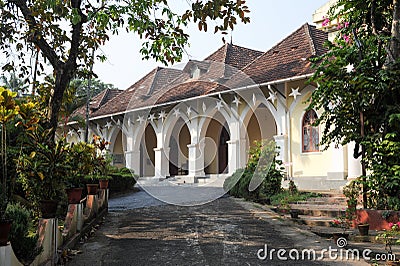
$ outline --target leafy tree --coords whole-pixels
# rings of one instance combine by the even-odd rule
[[[24,93],[26,92],[28,88],[28,84],[24,81],[18,77],[16,75],[14,72],[11,72],[8,78],[4,73],[0,77],[4,87],[8,88],[9,89],[14,92],[20,93]]]
[[[339,0],[335,6],[330,10],[330,20],[339,18],[338,31],[335,41],[326,43],[328,51],[325,55],[317,59],[316,73],[312,79],[320,85],[313,93],[310,107],[324,111],[316,123],[325,125],[321,144],[327,148],[330,143],[343,144],[355,141],[354,157],[357,158],[363,155],[364,168],[363,172],[364,188],[369,187],[369,204],[373,207],[393,207],[400,208],[400,201],[394,205],[388,201],[378,203],[378,199],[386,197],[396,197],[400,188],[400,174],[398,170],[400,160],[390,155],[398,150],[400,139],[398,127],[400,110],[400,86],[397,81],[400,73],[400,4],[398,0],[359,0],[351,1]],[[372,174],[367,177],[366,170],[372,170]],[[366,198],[363,199],[366,207]]]
[[[35,1],[19,0],[0,0],[0,48],[9,59],[13,52],[17,53],[20,65],[12,61],[3,66],[3,70],[14,71],[18,69],[27,76],[30,72],[31,67],[26,57],[27,53],[40,54],[42,58],[52,66],[55,80],[52,86],[48,88],[49,96],[47,106],[48,110],[46,128],[53,129],[53,135],[57,127],[58,117],[65,91],[70,81],[74,78],[86,78],[92,75],[90,68],[94,60],[92,52],[109,39],[109,34],[117,34],[122,28],[135,33],[145,40],[141,49],[142,56],[147,59],[151,57],[166,64],[181,60],[184,48],[188,43],[188,35],[184,32],[189,22],[197,23],[200,30],[207,31],[209,21],[214,20],[218,22],[213,31],[226,33],[228,29],[232,29],[239,19],[243,24],[251,21],[245,14],[249,12],[244,0],[195,1],[183,14],[177,14],[168,6],[169,0],[154,0],[102,1],[76,0],[61,1],[57,0],[39,0]],[[41,62],[38,68],[34,67],[38,75],[44,74],[45,68]],[[105,60],[104,55],[99,58]]]

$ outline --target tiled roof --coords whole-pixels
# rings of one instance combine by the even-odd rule
[[[182,72],[180,70],[169,68],[165,68],[157,67],[150,72],[145,76],[133,85],[126,90],[121,93],[115,98],[111,100],[105,104],[97,111],[93,113],[92,117],[96,117],[111,114],[123,112],[127,110],[131,110],[137,108],[154,105],[157,101],[157,97],[155,97],[163,86],[169,83],[173,80],[177,78]]]
[[[327,51],[323,44],[327,38],[327,33],[323,32],[308,24],[305,24],[265,53],[227,43],[202,61],[190,60],[183,70],[157,67],[129,88],[110,100],[93,113],[92,117],[104,116],[144,107],[149,107],[156,104],[165,103],[199,96],[247,85],[258,84],[313,73],[309,59],[312,57],[321,55]],[[201,74],[200,78],[192,77],[191,71],[195,65],[199,69]]]
[[[211,61],[223,63],[240,70],[241,69],[254,60],[263,54],[263,52],[247,48],[232,44],[227,43],[211,55],[204,59],[204,61]]]
[[[92,113],[99,109],[101,106],[105,104],[112,99],[120,94],[123,91],[116,89],[105,89],[91,99],[89,109],[89,115],[92,115]],[[86,113],[86,105],[83,105],[75,110],[69,117],[73,119],[77,117],[85,117]]]
[[[272,81],[313,73],[309,59],[312,57],[321,55],[326,52],[326,48],[323,47],[323,43],[327,40],[328,35],[324,32],[316,29],[315,27],[308,24],[305,24],[250,64],[246,66],[243,70],[255,83],[259,84]]]

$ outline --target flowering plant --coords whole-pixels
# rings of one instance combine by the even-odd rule
[[[396,222],[398,223],[389,223],[389,228],[388,230],[384,230],[383,233],[379,234],[376,238],[376,239],[383,238],[383,239],[385,243],[385,247],[386,251],[390,254],[392,254],[392,248],[391,248],[393,244],[400,244],[400,239],[397,237],[400,236],[400,222]]]
[[[329,223],[331,227],[341,228],[343,231],[344,234],[349,227],[350,229],[350,219],[345,215],[343,215],[333,220]]]

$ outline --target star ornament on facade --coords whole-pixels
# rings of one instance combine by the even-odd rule
[[[190,105],[189,107],[188,107],[186,112],[189,117],[190,117],[190,116],[192,112]]]
[[[174,110],[174,112],[175,117],[181,116],[179,115],[181,114],[179,109],[180,108]]]
[[[202,107],[203,113],[206,113],[207,107],[205,103],[203,101]]]
[[[155,115],[154,114],[150,114],[148,119],[152,122],[155,120]]]
[[[269,93],[269,98],[268,96],[267,100],[270,100],[273,104],[277,98],[276,93],[270,92]]]
[[[237,96],[234,96],[234,100],[231,102],[235,104],[237,108],[238,108],[238,107],[241,103],[241,102]]]
[[[219,112],[222,107],[223,107],[222,102],[223,101],[217,101],[216,107],[218,110]]]
[[[301,93],[299,91],[299,87],[295,88],[297,89],[291,88],[292,92],[288,95],[291,96],[293,96],[295,101],[297,98],[297,96],[301,96]]]
[[[166,112],[163,110],[159,113],[159,117],[158,115],[159,119],[161,119],[163,122],[164,120],[167,116]]]
[[[108,121],[105,126],[106,129],[107,127],[108,131],[112,126],[111,122],[109,121]]]
[[[74,131],[70,129],[67,134],[68,135],[71,137],[73,136],[74,132]]]
[[[354,65],[352,64],[348,64],[345,68],[347,73],[351,73],[354,69]]]
[[[254,107],[255,106],[257,101],[257,98],[255,94],[253,94],[252,99]]]
[[[138,116],[137,122],[138,121],[141,125],[145,120],[143,116],[142,116]]]

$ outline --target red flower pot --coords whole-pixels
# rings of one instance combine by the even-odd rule
[[[104,180],[99,180],[99,183],[100,189],[107,189],[108,187],[109,180],[106,180],[102,179]]]
[[[99,184],[88,184],[86,185],[87,187],[88,195],[95,195],[99,192],[98,191]]]
[[[80,202],[83,189],[84,188],[68,188],[70,189],[66,189],[66,191],[68,198],[68,203],[71,204],[79,204]]]

